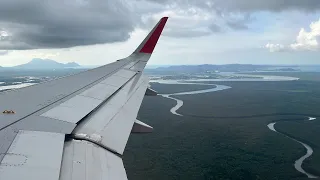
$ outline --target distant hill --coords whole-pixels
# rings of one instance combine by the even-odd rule
[[[282,71],[286,72],[299,71],[299,69],[289,68],[282,68],[275,70],[278,71]]]
[[[151,70],[154,71],[159,71],[157,72],[164,71],[184,72],[193,72],[191,73],[200,72],[212,71],[221,72],[233,72],[252,71],[256,71],[264,69],[271,67],[272,66],[266,65],[262,65],[242,64],[234,64],[218,65],[208,64],[205,64],[201,65],[187,65],[164,67],[159,67],[155,69]]]
[[[147,63],[146,68],[147,69],[154,69],[162,67],[170,67],[170,65],[148,65]]]
[[[57,62],[53,60],[48,59],[44,59],[36,58],[37,59],[33,59],[29,62],[25,64],[15,66],[12,68],[27,69],[55,69],[72,68],[77,68],[81,67],[80,65],[74,62],[64,64],[62,63]]]

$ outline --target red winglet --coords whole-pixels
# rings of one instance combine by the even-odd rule
[[[162,17],[158,24],[153,31],[151,35],[150,35],[148,39],[140,50],[139,52],[142,53],[147,53],[151,54],[153,51],[161,34],[164,27],[167,21],[168,17]]]

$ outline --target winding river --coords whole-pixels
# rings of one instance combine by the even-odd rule
[[[301,157],[297,160],[295,161],[294,166],[296,170],[304,174],[309,178],[318,178],[318,176],[313,175],[307,172],[302,168],[302,164],[304,160],[311,156],[313,152],[313,149],[308,145],[304,143],[286,135],[277,131],[275,128],[276,121],[267,125],[270,130],[283,135],[299,143],[305,147],[307,151],[305,155]],[[309,119],[315,120],[316,118],[309,117]]]
[[[229,81],[287,81],[298,80],[298,78],[291,77],[277,76],[264,76],[248,75],[244,75],[242,76],[254,77],[252,76],[260,77],[260,79],[249,78],[247,79],[204,79],[188,80],[188,82],[176,80],[154,80],[149,82],[156,82],[162,84],[194,84],[198,85],[209,86],[210,88],[202,90],[191,91],[175,93],[167,94],[158,94],[165,98],[167,98],[176,101],[176,105],[172,108],[170,110],[171,113],[178,116],[183,116],[183,115],[177,112],[183,105],[183,101],[179,99],[170,96],[175,96],[188,95],[205,93],[212,92],[220,91],[228,89],[232,88],[231,87],[223,85],[204,83],[202,82],[209,82],[216,81],[214,82]],[[296,170],[304,174],[309,178],[318,178],[318,177],[307,172],[302,168],[302,164],[304,160],[311,156],[313,152],[313,149],[308,145],[304,143],[279,132],[275,129],[275,126],[276,122],[274,122],[267,125],[267,126],[270,130],[283,135],[299,143],[305,147],[307,151],[307,153],[306,154],[295,161],[294,166]],[[311,121],[315,120],[317,118],[312,117],[308,117],[308,120]],[[215,87],[210,87],[210,86],[214,86]]]
[[[219,91],[231,88],[232,87],[221,85],[213,84],[195,83],[184,82],[174,81],[163,81],[158,83],[167,84],[192,84],[210,86],[215,86],[212,88],[202,90],[190,91],[177,93],[167,94],[159,94],[162,96],[169,99],[175,100],[177,103],[174,107],[170,109],[170,112],[175,115],[182,116],[184,115],[177,113],[177,110],[183,106],[183,101],[179,99],[171,97],[171,96],[175,96],[188,95],[205,93]]]

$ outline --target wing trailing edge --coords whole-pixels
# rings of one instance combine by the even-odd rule
[[[149,126],[149,125],[142,122],[138,120],[135,120],[135,122],[132,128],[131,134],[132,133],[151,133],[153,131],[153,127]]]
[[[149,87],[148,87],[145,94],[147,96],[156,96],[159,94],[157,92]]]

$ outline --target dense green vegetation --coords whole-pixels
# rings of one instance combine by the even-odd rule
[[[210,179],[226,180],[241,179],[245,180],[256,179],[286,179],[308,179],[304,175],[294,170],[293,163],[305,153],[304,147],[291,139],[280,134],[270,131],[267,127],[268,123],[277,122],[276,129],[285,134],[308,144],[313,148],[314,154],[304,162],[303,167],[306,171],[320,176],[320,139],[318,135],[320,130],[320,113],[317,108],[320,101],[320,73],[282,72],[262,73],[264,74],[292,76],[302,78],[298,81],[286,82],[211,82],[211,83],[231,86],[231,89],[210,93],[193,95],[175,96],[184,101],[184,105],[178,112],[184,115],[183,117],[172,115],[169,110],[175,105],[175,101],[160,97],[145,97],[139,113],[138,118],[154,127],[154,134],[135,134],[131,135],[123,158],[129,180],[151,179],[155,180],[172,179],[189,179],[193,180]],[[13,82],[28,80],[24,76],[48,77],[52,78],[80,72],[81,70],[63,70],[56,71],[14,71],[6,73],[1,73],[0,81],[9,84]],[[206,89],[214,86],[186,85],[165,85],[157,83],[152,83],[152,88],[163,94]],[[306,121],[310,116],[319,118],[314,121]]]
[[[309,81],[294,81],[290,82],[215,82],[233,87],[223,91],[203,94],[178,96],[176,97],[184,101],[184,105],[178,112],[186,116],[180,117],[172,115],[168,110],[174,106],[174,101],[160,97],[146,97],[139,113],[139,119],[153,126],[155,131],[153,134],[131,135],[124,157],[124,161],[129,179],[267,179],[307,179],[304,175],[296,171],[293,166],[294,161],[306,153],[304,147],[292,140],[280,134],[270,131],[267,127],[268,122],[281,121],[276,127],[280,130],[289,133],[303,141],[310,142],[315,145],[313,156],[302,166],[307,170],[311,170],[319,176],[320,150],[315,146],[319,144],[318,130],[314,123],[318,124],[317,120],[304,123],[308,116],[320,117],[317,104],[320,104],[320,83]],[[173,92],[175,88],[180,91],[185,85],[158,85],[154,89],[160,91]],[[287,126],[288,123],[302,123],[298,125]]]
[[[305,163],[303,164],[303,168],[309,172],[315,174],[319,175],[320,173],[320,135],[319,137],[320,131],[320,122],[318,121],[313,121],[303,120],[305,121],[301,121],[287,122],[287,121],[276,124],[276,127],[278,131],[288,135],[305,143],[306,143],[312,147],[314,151],[313,155],[310,158],[306,159]]]

